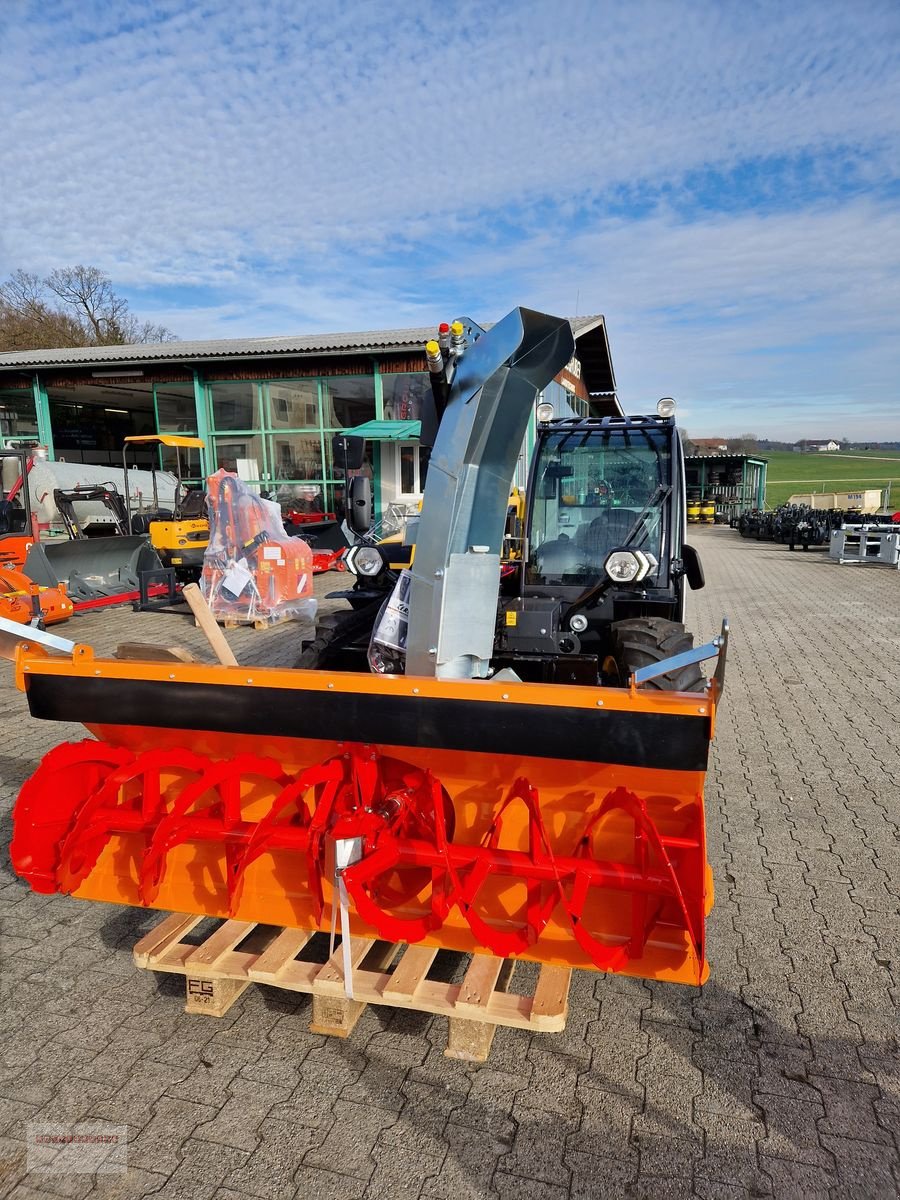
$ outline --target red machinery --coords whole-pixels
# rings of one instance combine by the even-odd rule
[[[237,622],[270,624],[285,619],[314,616],[316,604],[312,598],[313,552],[303,539],[289,537],[284,530],[278,505],[257,495],[236,475],[220,470],[208,479],[207,501],[210,520],[209,543],[203,559],[201,589],[217,619]]]

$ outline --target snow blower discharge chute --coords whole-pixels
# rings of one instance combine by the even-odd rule
[[[468,321],[454,323],[451,339],[429,344],[436,425],[412,568],[400,580],[409,610],[401,656],[390,675],[367,667],[366,647],[390,601],[391,585],[375,603],[358,660],[348,651],[309,669],[268,669],[97,658],[91,648],[41,634],[18,645],[16,676],[36,719],[82,722],[96,739],[60,745],[46,756],[17,798],[11,854],[15,869],[36,891],[305,929],[328,929],[339,907],[353,935],[696,984],[708,976],[703,929],[713,896],[705,844],[703,787],[715,711],[722,690],[727,633],[696,650],[681,624],[683,579],[700,570],[684,545],[684,487],[678,437],[671,417],[543,421],[541,411],[525,546],[514,573],[500,571],[510,484],[538,395],[570,361],[575,347],[569,322],[518,308],[487,332]],[[604,510],[614,544],[599,551],[598,504],[583,522],[573,500],[596,496],[594,478],[611,479],[618,462],[631,470],[630,493],[621,483],[616,518]],[[350,614],[356,635],[364,605],[357,601]],[[697,664],[718,660],[708,682]]]

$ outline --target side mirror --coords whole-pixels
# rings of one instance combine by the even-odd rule
[[[347,522],[351,530],[360,537],[364,535],[371,529],[373,521],[371,483],[367,476],[356,476],[349,480],[347,514]]]
[[[696,549],[686,544],[682,548],[682,560],[684,567],[685,578],[692,590],[701,590],[705,585],[705,577],[701,561]]]
[[[332,439],[332,446],[333,468],[338,471],[353,471],[361,469],[364,463],[365,443],[365,438],[344,434],[335,434]]]

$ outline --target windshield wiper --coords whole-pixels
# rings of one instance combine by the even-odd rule
[[[642,511],[636,519],[624,542],[618,547],[614,547],[610,549],[624,549],[630,547],[647,514],[665,501],[672,490],[671,486],[658,485]],[[614,581],[605,574],[594,584],[583,592],[566,611],[566,620],[569,621],[574,614],[602,597]],[[644,525],[643,530],[645,539],[649,531]]]
[[[653,509],[661,506],[667,499],[672,490],[671,486],[659,484],[638,516],[622,544],[623,549],[630,546],[648,513]],[[646,526],[643,526],[644,541],[649,531]]]

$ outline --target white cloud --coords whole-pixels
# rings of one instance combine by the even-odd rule
[[[4,52],[0,112],[7,147],[0,203],[0,272],[83,261],[100,264],[137,297],[136,309],[189,337],[421,323],[440,302],[490,318],[517,301],[607,311],[622,390],[639,395],[682,388],[698,417],[723,393],[742,405],[755,399],[865,394],[874,404],[897,373],[888,333],[897,309],[897,202],[841,195],[847,181],[879,191],[895,174],[900,123],[900,74],[895,63],[900,11],[892,2],[732,5],[645,0],[625,6],[599,0],[410,6],[283,0],[238,4],[229,0],[9,3],[0,6]],[[181,284],[211,289],[210,303],[188,312],[170,299]],[[765,201],[766,213],[741,212],[743,187]],[[818,356],[795,350],[817,336],[825,340]],[[723,183],[707,182],[699,209],[695,182],[710,172]],[[651,198],[629,213],[625,196]],[[154,305],[152,288],[165,288],[166,303]]]

